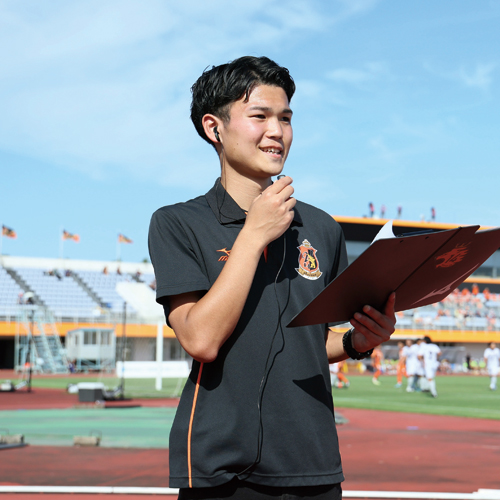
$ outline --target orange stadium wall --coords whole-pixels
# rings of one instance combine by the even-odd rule
[[[393,335],[391,340],[397,340],[409,338],[418,338],[428,335],[435,342],[458,343],[486,343],[493,342],[500,343],[500,331],[466,330],[447,330],[413,329],[397,329]],[[57,329],[61,337],[65,337],[67,332],[72,330],[84,328],[114,328],[117,339],[123,335],[123,324],[112,325],[104,323],[56,323]],[[157,334],[157,326],[148,324],[126,324],[126,337],[133,338],[156,338]],[[17,330],[17,322],[0,322],[0,337],[15,337]],[[163,326],[163,338],[176,338],[173,330],[166,325]],[[344,331],[346,328],[334,328],[333,331]]]
[[[114,328],[117,339],[123,335],[123,324],[112,325],[104,323],[69,323],[56,323],[57,331],[61,337],[65,337],[67,332],[77,329],[108,328]],[[157,334],[157,325],[143,324],[131,324],[126,325],[125,331],[126,337],[135,338],[156,338]],[[15,337],[18,327],[16,322],[0,322],[0,337]],[[174,331],[165,324],[163,327],[163,338],[175,338]],[[20,335],[24,335],[23,331]]]

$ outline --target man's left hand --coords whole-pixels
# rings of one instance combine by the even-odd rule
[[[383,313],[368,305],[364,306],[362,313],[355,313],[354,317],[350,322],[355,329],[352,334],[352,346],[359,352],[365,352],[373,348],[390,339],[391,334],[395,331],[395,325],[396,321],[395,314],[395,302],[396,296],[394,291],[389,297],[385,305]]]

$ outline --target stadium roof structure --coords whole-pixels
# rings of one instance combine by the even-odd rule
[[[402,234],[420,231],[438,231],[452,229],[459,227],[461,225],[431,221],[413,221],[409,220],[361,217],[341,216],[334,215],[333,217],[341,226],[347,241],[358,241],[371,242],[383,225],[392,220],[393,226],[395,230],[398,234]],[[480,230],[489,229],[492,227],[486,226],[481,226]]]

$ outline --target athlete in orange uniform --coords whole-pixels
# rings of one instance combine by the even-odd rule
[[[348,388],[350,384],[349,380],[347,378],[344,374],[344,368],[346,365],[346,361],[344,360],[339,362],[338,363],[338,371],[337,375],[339,386],[340,387],[341,385],[339,384],[343,384],[343,387]]]
[[[374,385],[380,385],[380,383],[379,378],[382,372],[381,370],[382,366],[383,354],[380,348],[376,347],[373,352],[371,356],[373,360],[373,366],[375,370],[374,377],[373,375],[372,381]]]
[[[405,377],[407,376],[406,371],[406,362],[405,364],[406,359],[404,349],[404,344],[402,341],[398,341],[398,352],[397,375],[397,383],[395,387],[398,388],[402,386],[403,375]]]

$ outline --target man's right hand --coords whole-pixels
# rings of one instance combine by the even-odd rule
[[[202,362],[211,362],[216,359],[220,348],[232,333],[239,320],[250,290],[261,255],[267,245],[283,234],[290,225],[293,219],[296,200],[290,196],[295,192],[291,186],[292,181],[291,177],[284,177],[270,186],[259,196],[252,203],[244,226],[233,244],[230,255],[214,284],[205,294],[195,292],[178,295],[170,298],[170,309],[169,320],[183,348],[196,360]]]
[[[242,231],[251,231],[256,242],[261,246],[262,250],[271,242],[277,239],[289,228],[294,216],[294,208],[296,203],[296,199],[292,197],[294,189],[291,185],[293,181],[292,177],[285,176],[275,182],[261,193],[253,202],[247,214],[245,225]]]

